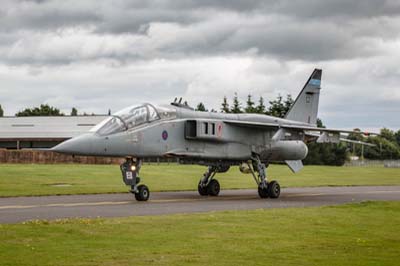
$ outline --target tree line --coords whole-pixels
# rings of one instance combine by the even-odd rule
[[[26,108],[16,113],[15,116],[19,117],[34,116],[65,116],[65,114],[55,107],[53,107],[47,104],[42,104],[38,107]],[[74,107],[73,106],[69,115],[72,116],[78,116],[78,109]],[[1,104],[0,106],[0,117],[4,117],[4,109],[3,111]],[[87,116],[94,116],[95,114],[93,113],[89,114],[85,112],[84,113],[80,115]],[[110,108],[108,111],[108,115],[111,115],[111,111]]]
[[[283,118],[289,110],[294,101],[290,94],[287,95],[285,99],[279,94],[276,100],[269,101],[269,105],[267,108],[265,104],[264,98],[260,96],[256,104],[254,101],[252,95],[248,94],[246,103],[244,107],[238,98],[237,93],[235,93],[231,104],[229,104],[226,96],[224,96],[221,106],[220,111],[223,113],[253,113],[269,115]],[[197,111],[209,111],[201,101],[196,108]],[[216,112],[213,108],[211,112]]]
[[[396,132],[386,128],[380,130],[380,136],[368,136],[357,134],[351,134],[347,137],[350,139],[370,143],[376,145],[372,147],[370,146],[366,146],[365,145],[363,149],[360,145],[356,145],[351,148],[351,152],[356,155],[360,156],[364,155],[364,158],[375,160],[395,160],[400,159],[400,129]],[[354,129],[357,131],[360,129]]]

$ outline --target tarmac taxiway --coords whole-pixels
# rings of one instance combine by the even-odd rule
[[[169,192],[152,192],[148,202],[137,202],[132,194],[128,193],[54,196],[16,197],[0,198],[0,223],[16,223],[30,220],[41,219],[82,218],[109,217],[141,216],[148,215],[160,215],[182,213],[190,213],[229,210],[246,210],[266,208],[277,208],[334,205],[352,202],[359,202],[369,200],[400,200],[400,186],[352,186],[347,187],[324,187],[302,188],[288,188],[282,189],[280,199],[263,199],[259,198],[256,190],[222,190],[218,197],[207,196],[203,197],[198,195],[197,191]]]

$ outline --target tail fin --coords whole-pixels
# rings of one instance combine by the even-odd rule
[[[321,69],[315,69],[304,86],[302,90],[286,115],[286,119],[307,123],[316,125],[317,120],[318,110],[320,90],[322,71]]]

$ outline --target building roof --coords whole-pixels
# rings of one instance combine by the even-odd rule
[[[0,140],[23,139],[68,139],[87,132],[93,127],[108,117],[109,116],[32,116],[30,117],[0,117]]]

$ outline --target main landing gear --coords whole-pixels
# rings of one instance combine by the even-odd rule
[[[266,168],[265,164],[263,164],[258,156],[255,156],[252,161],[252,165],[249,164],[251,163],[247,163],[251,173],[252,174],[254,179],[258,186],[258,193],[261,198],[278,198],[280,195],[280,186],[278,182],[277,181],[273,181],[269,182],[267,180]],[[255,174],[257,173],[258,175]]]
[[[280,195],[280,186],[278,182],[274,181],[268,182],[266,170],[267,166],[261,161],[258,155],[255,155],[251,161],[244,163],[244,169],[241,165],[241,171],[245,173],[251,173],[254,179],[258,186],[258,193],[261,198],[278,198]],[[218,196],[220,189],[220,185],[218,181],[213,177],[219,172],[225,172],[229,169],[229,165],[225,166],[226,165],[216,166],[208,166],[208,170],[204,173],[203,178],[200,179],[198,186],[198,191],[201,196]]]
[[[213,196],[218,196],[218,195],[220,191],[220,185],[218,181],[219,180],[213,179],[215,175],[218,171],[218,168],[215,166],[209,166],[207,171],[204,174],[202,179],[200,179],[198,186],[198,191],[201,196],[208,196],[206,195]]]
[[[142,185],[138,185],[140,182],[140,178],[138,177],[142,162],[140,159],[136,159],[134,162],[132,158],[127,158],[125,162],[124,163],[120,165],[121,173],[122,171],[123,180],[126,185],[131,187],[131,188],[130,192],[134,194],[137,201],[146,201],[148,200],[150,196],[150,192],[147,186],[143,184]]]

